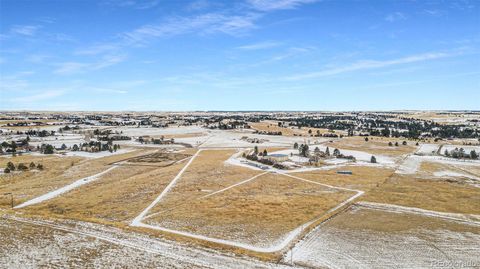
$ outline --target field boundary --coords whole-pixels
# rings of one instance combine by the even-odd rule
[[[295,229],[287,233],[280,243],[278,243],[269,247],[259,247],[244,243],[229,240],[210,237],[183,231],[175,230],[148,224],[142,222],[143,220],[151,217],[161,212],[158,212],[147,216],[148,212],[163,199],[163,198],[174,186],[193,161],[199,154],[202,150],[213,150],[200,148],[192,157],[189,161],[154,201],[137,216],[133,220],[130,224],[130,226],[147,228],[188,237],[205,241],[241,248],[252,251],[262,253],[272,253],[281,251],[288,246],[300,236],[304,234],[305,230],[313,224],[321,220],[335,211],[347,205],[365,193],[360,190],[356,190],[342,187],[338,187],[313,181],[284,173],[269,171],[262,173],[242,181],[210,194],[200,197],[200,199],[222,192],[248,182],[262,175],[269,173],[276,173],[280,175],[284,175],[295,179],[330,188],[345,191],[356,192],[356,194],[343,201],[320,216],[299,226]]]

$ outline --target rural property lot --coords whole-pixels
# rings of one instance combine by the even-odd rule
[[[318,227],[308,235],[283,257],[286,262],[292,262],[302,266],[318,268],[328,267],[335,268],[431,268],[443,267],[440,264],[446,264],[445,268],[475,268],[480,262],[478,253],[480,238],[480,229],[478,225],[466,224],[445,219],[409,213],[393,213],[382,210],[374,210],[361,207],[354,207]]]
[[[162,208],[162,201],[155,207],[164,209],[145,221],[149,224],[175,230],[183,231],[214,238],[220,238],[257,247],[267,248],[280,244],[287,238],[289,233],[301,226],[321,216],[341,202],[355,194],[348,191],[335,189],[303,181],[283,175],[274,173],[269,173],[261,175],[246,183],[213,195],[192,199],[180,206],[171,208]],[[173,191],[170,195],[176,195]]]

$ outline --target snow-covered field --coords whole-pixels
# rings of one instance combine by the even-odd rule
[[[441,145],[435,144],[421,144],[416,153],[420,155],[430,155],[435,154],[440,146]]]
[[[470,153],[470,151],[475,150],[477,153],[480,152],[480,146],[476,146],[462,145],[445,145],[442,147],[442,151],[441,153],[443,154],[445,150],[451,151],[457,148],[459,149],[462,148],[464,149],[466,153]]]
[[[475,176],[470,175],[453,171],[446,170],[444,171],[438,171],[433,174],[436,177],[448,177],[446,178],[455,177],[462,177],[471,179],[476,180],[480,180],[480,178]]]
[[[9,216],[0,219],[0,268],[63,268],[67,267],[76,268],[236,268],[291,268],[287,265],[269,263],[246,257],[229,255],[196,247],[189,247],[172,241],[168,241],[133,232],[126,232],[119,229],[91,223],[68,221],[61,221],[53,222],[27,219]]]
[[[309,234],[290,251],[284,255],[284,263],[292,262],[296,264],[314,268],[435,268],[439,267],[446,268],[473,268],[480,265],[480,257],[478,253],[478,242],[480,242],[480,234],[477,228],[441,219],[424,216],[412,215],[408,213],[393,213],[377,211],[362,208],[348,211],[317,228]],[[435,222],[439,229],[430,229],[426,226],[419,226],[413,225],[412,228],[401,231],[395,231],[393,218],[411,219],[416,222],[428,223]],[[369,228],[370,225],[374,227],[378,221],[383,221],[384,218],[392,220],[383,224],[381,229]],[[341,222],[349,222],[346,229]],[[390,224],[393,231],[387,231]],[[464,229],[464,232],[459,232],[458,229]],[[364,221],[368,217],[371,222]]]
[[[116,168],[117,168],[117,166],[113,166],[103,171],[94,175],[80,179],[70,184],[50,192],[35,198],[27,201],[19,205],[15,206],[16,209],[36,204],[52,199],[58,196],[68,192],[81,186],[92,182],[98,179],[103,175],[107,173]]]

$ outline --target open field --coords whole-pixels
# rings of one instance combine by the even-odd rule
[[[406,154],[413,153],[417,148],[415,145],[416,141],[409,140],[403,139],[389,138],[379,137],[369,137],[369,142],[365,141],[364,137],[353,136],[355,137],[347,137],[343,139],[334,141],[331,143],[325,144],[332,148],[336,147],[349,150],[354,150],[367,152],[373,154],[378,154],[396,157]],[[395,143],[398,142],[399,146],[388,146],[389,142]],[[402,145],[402,141],[407,141],[407,145]]]
[[[31,162],[43,164],[44,170],[40,171],[36,170],[6,174],[0,175],[1,180],[0,185],[5,192],[12,192],[15,196],[15,204],[19,204],[40,195],[59,188],[80,179],[97,174],[108,169],[110,163],[138,155],[141,151],[133,151],[124,154],[114,155],[96,159],[83,159],[78,157],[48,156],[43,156],[25,155],[12,158],[0,158],[3,167],[5,167],[7,162],[11,161],[16,164],[22,162],[27,165]],[[9,206],[9,202],[3,197],[1,204],[3,206]]]
[[[310,221],[320,217],[339,203],[353,195],[355,193],[330,188],[299,180],[279,174],[267,173],[259,176],[250,181],[221,192],[207,194],[197,199],[189,199],[181,205],[172,208],[164,207],[162,202],[156,206],[160,211],[146,221],[146,223],[170,229],[188,232],[215,238],[220,238],[259,247],[268,247],[284,240],[290,232]],[[174,191],[168,195],[177,195]]]
[[[416,178],[408,175],[394,175],[378,187],[367,193],[361,200],[384,203],[421,208],[431,210],[445,212],[471,214],[480,214],[480,201],[479,188],[465,184],[453,183],[441,180],[441,181],[422,178]]]
[[[0,267],[8,268],[29,267],[36,268],[40,267],[51,268],[75,267],[90,268],[130,268],[134,267],[149,268],[239,268],[291,268],[287,266],[263,262],[246,257],[235,257],[205,249],[183,245],[176,242],[160,239],[143,234],[91,223],[60,220],[54,222],[35,219],[4,216],[0,219],[0,236],[3,244],[0,250]]]
[[[314,267],[348,267],[356,260],[360,267],[379,268],[391,263],[399,267],[426,266],[429,262],[438,261],[476,263],[467,259],[474,240],[478,240],[478,222],[480,218],[479,196],[480,160],[450,158],[438,154],[438,148],[453,149],[453,141],[421,142],[416,146],[414,140],[370,136],[368,141],[358,136],[338,138],[297,136],[308,135],[308,128],[287,129],[296,132],[277,135],[253,134],[251,129],[224,130],[204,128],[198,125],[162,128],[132,127],[104,127],[118,134],[129,135],[131,139],[118,141],[122,148],[115,152],[59,151],[50,155],[33,152],[15,156],[7,155],[0,157],[0,165],[4,167],[10,160],[15,164],[41,163],[45,169],[0,174],[1,193],[12,193],[16,207],[10,210],[10,195],[0,195],[0,208],[7,218],[0,220],[4,235],[13,234],[5,240],[13,254],[0,261],[0,265],[16,266],[18,260],[31,258],[31,266],[76,265],[81,261],[88,265],[108,264],[122,266],[129,260],[145,259],[137,263],[148,267],[158,267],[157,259],[181,268],[214,267],[225,262],[223,255],[237,255],[221,267],[229,268],[236,259],[247,267],[289,267],[292,261],[298,266]],[[183,260],[169,254],[158,258],[162,251],[186,246],[190,248],[183,253],[188,257],[205,248],[216,255]],[[55,146],[76,143],[84,138],[71,132],[42,139]],[[138,141],[138,136],[171,137],[179,144],[143,144]],[[52,245],[50,251],[59,257],[53,259],[35,243],[26,243],[33,238],[39,238],[39,242]],[[263,121],[256,124],[257,129],[275,129],[275,122]],[[135,249],[122,260],[111,261],[111,256],[127,252],[129,248]],[[309,150],[304,156],[294,144],[308,144]],[[255,146],[260,154],[267,150],[267,156],[258,155],[256,161],[246,157],[254,153]],[[288,164],[284,168],[259,161],[271,158],[278,164]],[[423,251],[429,252],[413,263],[410,258]],[[374,243],[352,250],[368,238]],[[414,249],[405,248],[400,242],[412,242]],[[23,217],[18,227],[10,228],[19,216]],[[21,249],[24,244],[34,252],[30,255]],[[479,148],[473,144],[463,147],[468,150]],[[342,156],[332,155],[333,150],[338,148]],[[385,256],[381,260],[372,259],[379,253]],[[388,146],[389,142],[398,142],[400,146]],[[331,155],[322,155],[328,147]],[[33,144],[43,143],[35,137]],[[396,256],[408,259],[404,263]],[[19,235],[24,230],[25,237]]]
[[[253,122],[249,123],[252,129],[260,131],[269,132],[282,132],[282,135],[291,136],[302,136],[311,137],[311,135],[316,135],[318,130],[318,134],[332,134],[332,133],[340,135],[346,135],[346,132],[342,131],[335,131],[333,132],[327,129],[323,128],[312,128],[306,127],[300,128],[293,126],[286,127],[278,126],[278,122],[270,121],[263,121],[261,122]],[[311,133],[308,132],[311,130]]]
[[[442,267],[453,268],[457,267],[475,268],[480,264],[480,260],[477,254],[480,237],[480,231],[479,226],[461,223],[440,218],[408,213],[393,213],[381,210],[374,210],[361,207],[356,207],[343,213],[315,229],[300,242],[288,253],[284,257],[285,262],[292,262],[299,265],[317,268],[327,267],[332,268],[384,268],[388,267],[403,268],[435,268]]]

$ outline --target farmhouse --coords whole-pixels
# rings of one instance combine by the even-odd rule
[[[287,161],[289,156],[286,154],[271,154],[264,157],[265,158],[272,161],[279,162]]]

